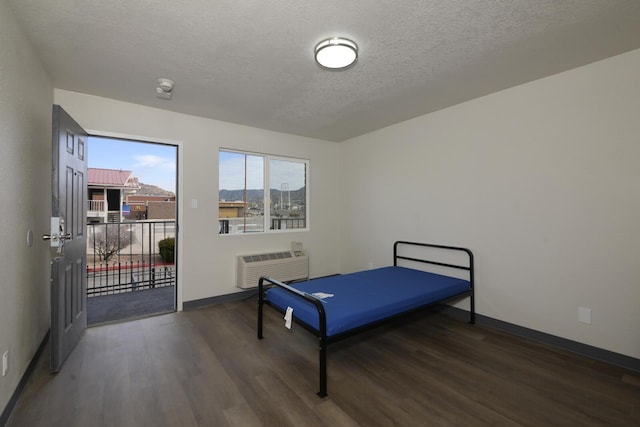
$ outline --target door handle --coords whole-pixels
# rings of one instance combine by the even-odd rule
[[[61,241],[68,240],[72,238],[72,236],[71,234],[59,235],[48,235],[44,234],[46,235],[42,235],[42,239],[45,240],[51,240],[55,241],[59,239]]]
[[[65,233],[65,225],[64,218],[52,217],[50,225],[50,234],[46,234],[42,235],[42,239],[46,241],[50,241],[50,247],[61,247],[66,240],[72,240],[72,233]]]

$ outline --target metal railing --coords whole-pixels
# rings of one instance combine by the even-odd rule
[[[271,229],[274,230],[295,229],[306,228],[306,218],[271,218]]]
[[[234,234],[239,233],[262,232],[264,231],[264,217],[249,217],[247,218],[231,218],[219,219],[219,234]],[[271,218],[270,230],[302,229],[306,228],[306,218]]]
[[[175,278],[174,251],[167,251],[164,258],[160,255],[158,243],[163,240],[171,237],[175,238],[175,221],[140,221],[136,222],[88,224],[87,229],[87,297],[130,292],[145,289],[175,285]]]

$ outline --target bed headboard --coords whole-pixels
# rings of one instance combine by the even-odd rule
[[[396,241],[393,246],[394,258],[394,266],[398,266],[400,261],[407,261],[411,263],[419,263],[432,265],[441,267],[444,269],[463,270],[468,272],[469,280],[472,288],[474,283],[474,266],[473,253],[468,248],[426,243],[403,241]]]

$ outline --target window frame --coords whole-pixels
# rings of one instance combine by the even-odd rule
[[[263,226],[264,230],[260,231],[246,231],[231,233],[230,232],[224,233],[220,231],[219,235],[229,236],[244,235],[255,235],[285,233],[298,232],[306,232],[310,231],[309,205],[310,196],[309,185],[311,161],[308,159],[264,153],[244,150],[219,147],[218,152],[218,198],[217,202],[218,208],[218,222],[226,218],[220,218],[220,193],[221,189],[220,184],[220,154],[223,152],[248,156],[254,156],[263,158]],[[305,188],[304,213],[305,224],[304,228],[271,229],[271,222],[272,218],[271,209],[271,160],[300,163],[305,165],[304,188]],[[243,214],[247,216],[247,209]]]

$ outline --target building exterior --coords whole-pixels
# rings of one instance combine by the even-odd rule
[[[247,206],[247,203],[243,201],[219,201],[218,204],[219,208],[218,210],[219,218],[240,218],[244,216],[244,213]]]
[[[125,194],[125,207],[128,207],[129,213],[126,219],[131,220],[168,220],[176,218],[176,199],[175,195],[153,195]]]
[[[87,222],[92,223],[133,221],[140,220],[159,220],[176,219],[176,195],[143,195],[137,194],[141,187],[138,178],[133,175],[132,171],[116,169],[88,168],[88,195]]]
[[[122,222],[128,217],[131,211],[129,206],[126,202],[128,196],[135,194],[140,187],[138,179],[132,175],[132,171],[96,168],[88,168],[88,183],[87,181],[88,195],[87,220],[89,223],[110,222]]]

